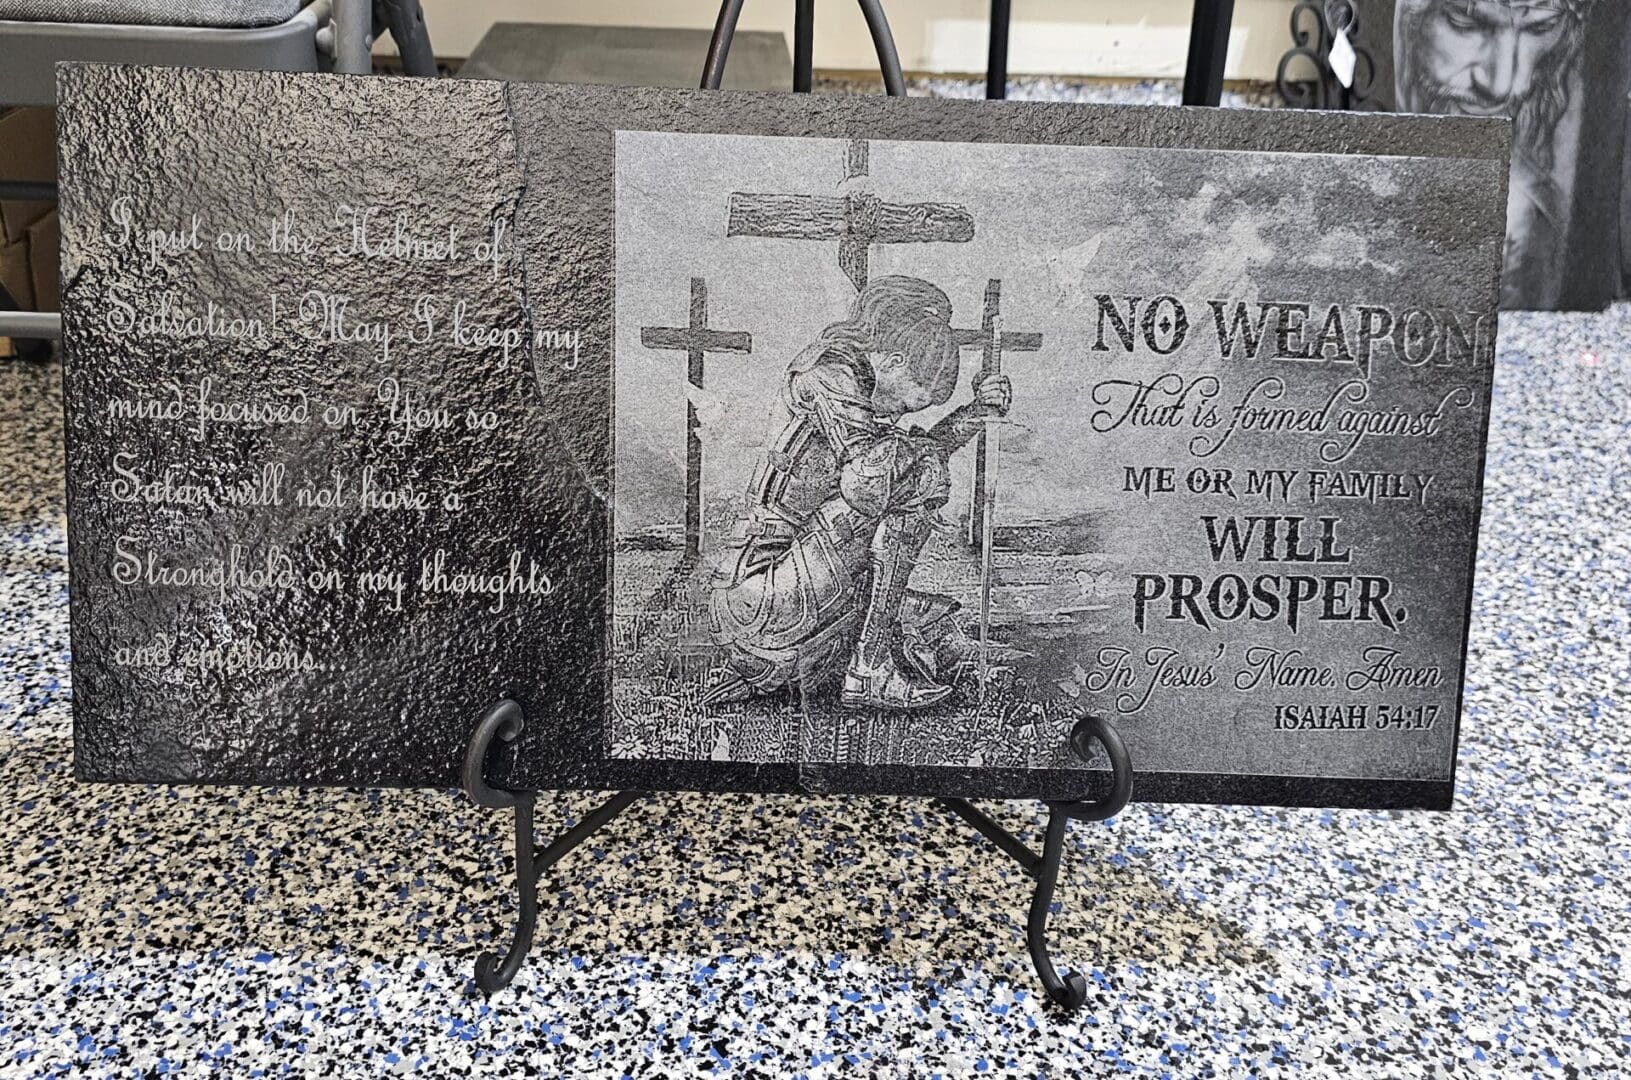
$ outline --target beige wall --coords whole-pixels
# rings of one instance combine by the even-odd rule
[[[1190,12],[1190,0],[1015,0],[1011,33],[1010,70],[1015,73],[1117,76],[1180,76],[1185,60]],[[717,8],[714,0],[421,0],[438,54],[465,57],[495,20],[662,26],[712,27]],[[984,70],[989,6],[985,0],[884,0],[903,63],[908,70],[970,72]],[[1289,47],[1288,19],[1293,0],[1237,0],[1226,73],[1229,78],[1272,79],[1280,55]],[[816,11],[815,65],[822,69],[863,69],[876,65],[865,25],[854,0],[821,0]],[[792,0],[747,0],[740,28],[782,30],[791,41]]]

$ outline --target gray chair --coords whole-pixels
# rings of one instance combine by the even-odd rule
[[[405,73],[430,77],[438,73],[418,0],[47,0],[0,0],[0,105],[54,105],[56,62],[74,60],[249,70],[318,71],[365,74],[372,70],[371,50],[378,33],[389,31],[399,50]],[[0,310],[0,338],[59,339],[61,318],[55,314]],[[0,199],[55,200],[54,184],[0,182]]]

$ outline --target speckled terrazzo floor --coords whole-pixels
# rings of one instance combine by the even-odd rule
[[[1456,809],[1448,815],[1134,806],[1111,824],[1074,826],[1051,937],[1060,956],[1089,974],[1088,1007],[1065,1018],[1042,1003],[1023,943],[1027,883],[1016,867],[924,800],[664,796],[639,805],[561,866],[541,919],[538,948],[514,988],[485,1001],[469,980],[475,954],[504,940],[512,917],[503,819],[446,792],[177,789],[76,785],[71,778],[66,561],[62,523],[59,369],[0,360],[0,1076],[294,1075],[799,1076],[1617,1076],[1631,1072],[1631,639],[1631,305],[1602,314],[1504,317]],[[544,795],[539,820],[561,822],[593,806],[592,795]],[[1017,804],[998,816],[1037,840],[1037,809]]]
[[[1148,79],[1136,81],[1087,80],[1041,76],[1014,76],[1007,81],[1006,98],[1018,101],[1108,102],[1144,105],[1179,105],[1182,101],[1182,81],[1174,79]],[[983,76],[955,75],[906,75],[907,95],[965,99],[983,99],[986,91]],[[816,73],[812,86],[816,93],[883,93],[881,77],[864,78],[853,73]],[[1226,107],[1274,107],[1280,103],[1272,83],[1238,82],[1223,91],[1221,102]]]
[[[175,789],[76,785],[72,780],[57,366],[0,361],[0,1075],[140,1076],[158,1073],[516,1075],[1041,1075],[1614,1076],[1631,1069],[1631,711],[1631,305],[1597,316],[1515,316],[1504,319],[1457,808],[1445,815],[1134,806],[1112,824],[1074,827],[1052,938],[1089,976],[1091,998],[1080,1016],[1060,1017],[1040,1001],[1023,942],[1025,884],[1017,870],[925,801],[667,796],[642,804],[563,866],[542,918],[539,949],[513,988],[486,1002],[471,991],[470,962],[510,921],[501,819],[448,792]],[[592,797],[545,795],[541,821],[584,813]],[[1022,804],[1001,815],[1034,836],[1041,816]]]

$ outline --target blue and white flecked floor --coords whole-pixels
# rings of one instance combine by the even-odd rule
[[[76,785],[72,780],[58,368],[0,360],[0,1076],[284,1075],[829,1076],[1498,1076],[1631,1074],[1631,636],[1631,305],[1597,316],[1511,316],[1503,322],[1457,808],[1448,815],[1135,806],[1111,824],[1074,827],[1052,940],[1088,973],[1092,997],[1080,1016],[1060,1017],[1040,1001],[1022,937],[1027,884],[1015,868],[925,801],[669,796],[641,805],[562,866],[542,919],[539,948],[513,988],[486,1002],[471,991],[470,961],[510,924],[501,819],[447,792],[178,789]],[[559,822],[587,810],[591,796],[545,796],[539,819]],[[1019,804],[1002,817],[1036,835],[1038,812]]]
[[[1023,941],[1027,882],[1014,866],[923,800],[666,796],[638,806],[562,865],[541,920],[538,949],[513,988],[487,1001],[472,991],[473,956],[505,940],[512,917],[501,815],[475,811],[455,793],[137,788],[73,783],[57,366],[0,361],[0,1076],[298,1075],[807,1076],[1619,1076],[1631,1069],[1631,406],[1631,305],[1602,314],[1504,317],[1456,809],[1447,815],[1134,806],[1109,825],[1075,826],[1051,935],[1059,954],[1089,974],[1088,1007],[1065,1018],[1041,1002]],[[561,822],[590,808],[591,795],[544,796],[539,820]],[[1038,840],[1036,808],[1016,804],[1000,816]]]

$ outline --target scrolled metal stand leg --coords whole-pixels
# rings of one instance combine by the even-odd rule
[[[474,803],[491,809],[514,809],[514,850],[519,917],[510,945],[501,961],[495,953],[485,952],[476,959],[474,975],[478,987],[488,995],[511,984],[531,950],[536,928],[538,908],[538,877],[646,793],[639,791],[620,791],[545,848],[537,849],[534,842],[535,791],[492,788],[484,778],[487,755],[495,743],[513,743],[525,726],[521,705],[507,698],[485,711],[472,737],[462,771],[462,786]]]
[[[501,960],[495,953],[485,952],[477,957],[474,970],[475,981],[483,993],[491,994],[509,985],[515,978],[532,946],[537,920],[537,872],[533,844],[534,800],[532,792],[523,792],[514,805],[514,850],[519,908],[518,923],[513,933],[510,946]]]
[[[1087,990],[1085,977],[1071,969],[1061,979],[1052,963],[1046,939],[1047,921],[1057,883],[1062,857],[1068,815],[1056,806],[1051,808],[1042,857],[1034,873],[1036,884],[1027,920],[1027,945],[1035,968],[1049,998],[1068,1011],[1076,1011],[1085,1002]]]
[[[482,992],[490,994],[512,982],[532,944],[537,915],[536,868],[533,853],[533,826],[534,792],[493,788],[486,782],[485,769],[488,753],[495,743],[513,743],[524,728],[524,716],[520,704],[506,698],[488,709],[479,721],[468,748],[461,776],[464,790],[476,805],[494,809],[513,808],[515,873],[519,900],[519,919],[509,948],[501,962],[494,953],[482,953],[475,962],[475,979]]]
[[[1093,801],[1051,801],[1043,852],[1039,856],[1013,834],[963,799],[945,798],[938,801],[973,826],[1017,862],[1036,881],[1027,921],[1027,946],[1034,965],[1048,997],[1066,1010],[1075,1011],[1086,1001],[1086,978],[1072,970],[1061,977],[1053,964],[1046,940],[1047,920],[1058,881],[1067,826],[1070,820],[1097,821],[1109,818],[1125,807],[1132,796],[1133,771],[1130,756],[1114,725],[1100,716],[1085,716],[1074,725],[1071,735],[1071,749],[1084,763],[1091,759],[1093,742],[1101,743],[1110,759],[1112,774],[1111,790],[1104,798]]]

